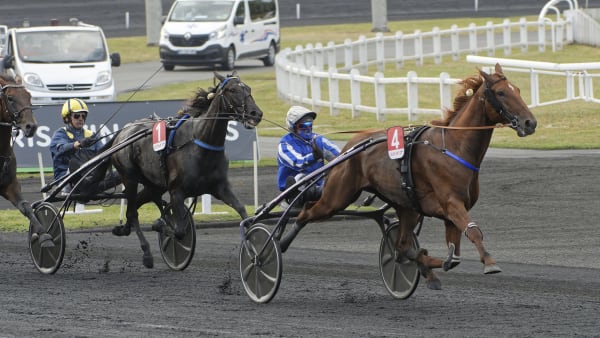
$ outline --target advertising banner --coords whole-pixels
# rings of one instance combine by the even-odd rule
[[[185,100],[163,100],[159,101],[123,102],[88,103],[89,112],[85,127],[101,135],[110,135],[117,131],[126,124],[135,120],[156,115],[162,118],[176,116],[177,111],[185,106]],[[34,137],[26,139],[21,132],[14,138],[13,145],[17,160],[19,169],[39,168],[38,153],[42,154],[42,161],[45,168],[53,167],[49,148],[51,139],[55,130],[64,126],[60,113],[63,103],[55,105],[37,106],[34,110],[34,115],[38,123],[38,128]],[[228,127],[228,132],[225,145],[226,153],[230,160],[252,160],[253,153],[252,146],[257,137],[256,129],[245,129],[241,123],[230,121]],[[115,115],[106,123],[109,117]]]

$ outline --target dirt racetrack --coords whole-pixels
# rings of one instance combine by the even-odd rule
[[[450,272],[439,272],[443,285],[442,291],[428,290],[422,280],[412,298],[400,302],[388,295],[379,276],[378,267],[379,231],[373,221],[349,219],[310,224],[283,256],[283,275],[280,289],[270,304],[256,305],[245,295],[238,271],[239,229],[234,226],[199,225],[196,253],[190,266],[182,272],[170,271],[162,261],[154,233],[147,233],[155,258],[155,269],[144,269],[141,263],[141,251],[136,237],[117,238],[108,232],[68,232],[65,258],[59,272],[50,276],[39,274],[31,262],[24,233],[0,233],[0,336],[79,337],[187,336],[374,337],[531,337],[599,336],[600,332],[600,227],[600,188],[598,177],[600,158],[598,150],[570,155],[546,153],[532,157],[486,157],[482,170],[481,198],[472,213],[482,228],[488,248],[504,270],[500,274],[484,276],[473,245],[464,239],[461,265]],[[436,256],[445,256],[442,222],[428,218],[419,241]],[[234,169],[230,172],[235,189],[245,203],[251,204],[251,169]],[[265,201],[274,197],[274,168],[260,170],[261,195]]]

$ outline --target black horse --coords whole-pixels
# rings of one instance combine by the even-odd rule
[[[54,246],[51,236],[46,233],[45,229],[39,222],[35,216],[30,204],[22,198],[21,188],[16,175],[16,170],[17,166],[16,159],[12,146],[13,128],[21,130],[27,138],[34,136],[37,128],[37,123],[33,115],[30,93],[26,90],[22,84],[16,82],[12,77],[5,75],[0,75],[0,194],[9,201],[24,215],[28,218],[33,229],[32,241],[41,240],[40,244],[45,247],[50,247]]]
[[[179,125],[165,155],[161,155],[153,150],[153,136],[148,136],[126,147],[112,156],[112,163],[118,171],[125,186],[125,193],[127,201],[126,224],[113,228],[113,233],[118,236],[129,235],[133,226],[139,238],[144,255],[144,267],[153,268],[153,262],[148,243],[140,230],[137,209],[147,202],[154,202],[164,215],[161,196],[168,190],[173,215],[175,236],[181,239],[185,234],[188,211],[184,203],[186,198],[207,194],[211,194],[236,210],[243,220],[247,215],[245,208],[231,190],[231,186],[228,180],[228,162],[224,150],[228,121],[233,120],[240,121],[247,128],[254,128],[262,120],[262,112],[253,99],[250,88],[234,73],[226,77],[214,73],[220,84],[208,91],[200,89],[184,113],[190,115],[189,119]],[[144,119],[128,124],[114,137],[111,143],[116,144],[126,141],[130,136],[141,130],[152,128],[156,120]],[[138,194],[138,182],[144,186]]]

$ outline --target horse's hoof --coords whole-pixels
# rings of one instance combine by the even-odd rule
[[[144,255],[143,258],[143,264],[145,267],[150,269],[153,268],[153,257],[150,255]]]
[[[174,234],[175,236],[178,240],[182,240],[186,235],[186,231],[184,230],[175,230]]]
[[[128,227],[124,226],[116,226],[112,228],[112,233],[117,236],[129,236],[131,231],[132,230]]]
[[[491,264],[489,265],[485,265],[484,268],[484,274],[493,274],[502,272],[502,270],[495,264]]]
[[[152,230],[156,232],[162,232],[163,228],[167,226],[167,224],[165,220],[161,217],[154,221],[154,222],[152,225]]]
[[[438,279],[434,279],[436,280],[427,281],[427,287],[432,290],[442,290],[442,288],[441,281]]]
[[[31,243],[34,243],[39,242],[41,248],[50,248],[55,246],[52,236],[49,234],[45,233],[40,236],[38,233],[32,233],[31,236]]]
[[[455,255],[455,247],[453,243],[450,243],[448,252],[448,256],[446,260],[443,264],[443,270],[446,271],[453,269],[455,267],[460,264],[461,260],[460,256]]]
[[[53,239],[51,235],[47,233],[45,233],[41,235],[39,239],[40,243],[40,247],[45,248],[51,248],[55,246]]]

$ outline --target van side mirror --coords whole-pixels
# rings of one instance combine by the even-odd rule
[[[164,24],[166,20],[166,16],[164,15],[162,16],[161,17],[161,26],[164,25]]]
[[[239,25],[244,24],[244,16],[235,16],[234,19],[234,25]]]
[[[8,55],[4,57],[3,62],[3,67],[6,69],[10,69],[14,68],[14,56],[12,55]]]
[[[121,62],[120,54],[118,53],[112,53],[110,56],[111,62],[111,66],[116,67],[120,66]]]

